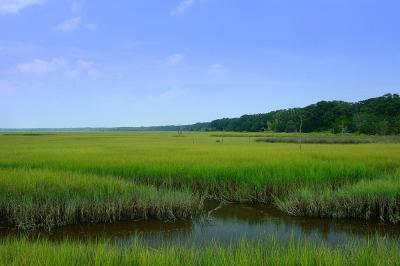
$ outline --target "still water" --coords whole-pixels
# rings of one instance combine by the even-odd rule
[[[150,246],[156,247],[162,244],[202,245],[212,242],[223,244],[232,244],[242,239],[257,240],[272,236],[283,242],[292,238],[301,240],[306,239],[316,242],[323,242],[332,246],[344,244],[350,241],[359,240],[375,235],[400,238],[400,225],[383,224],[378,221],[368,221],[344,219],[337,220],[331,219],[292,217],[265,205],[229,204],[220,205],[215,202],[208,202],[205,214],[200,217],[190,221],[183,221],[165,222],[153,220],[143,221],[123,221],[113,224],[92,224],[68,226],[56,229],[50,232],[41,232],[29,233],[30,236],[47,238],[52,240],[73,239],[86,240],[100,238],[106,238],[119,245],[128,245],[139,238]],[[0,237],[15,236],[22,234],[3,225],[0,229]]]

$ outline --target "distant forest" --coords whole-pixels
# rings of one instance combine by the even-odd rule
[[[250,115],[244,115],[238,118],[225,118],[219,119],[209,122],[178,126],[177,125],[165,126],[141,127],[90,128],[38,129],[0,129],[0,131],[113,131],[218,131],[228,131],[251,132],[267,131],[280,132],[319,132],[346,133],[376,134],[383,135],[400,134],[400,96],[397,94],[387,94],[380,97],[373,98],[353,103],[341,101],[323,101],[301,108],[284,109],[270,112]]]
[[[385,135],[390,134],[400,134],[400,98],[398,94],[387,94],[381,97],[373,98],[353,103],[341,101],[323,101],[301,108],[284,109],[270,112],[251,115],[244,115],[238,118],[224,118],[215,120],[209,123],[198,123],[193,125],[181,126],[182,130],[196,131],[200,130],[221,131],[244,131],[253,132],[269,130],[276,132],[298,132],[301,127],[302,132],[314,132],[329,131],[333,133],[356,133]]]

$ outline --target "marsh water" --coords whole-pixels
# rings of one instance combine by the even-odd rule
[[[302,240],[307,239],[317,243],[322,242],[332,246],[336,246],[350,242],[364,239],[375,235],[400,238],[400,226],[381,223],[377,221],[368,221],[345,219],[325,219],[294,217],[286,215],[275,209],[264,205],[232,204],[226,204],[222,205],[215,202],[207,202],[207,210],[204,215],[193,220],[168,222],[154,220],[140,221],[123,221],[113,224],[92,224],[68,226],[56,229],[50,232],[23,233],[31,236],[47,238],[52,240],[73,239],[85,240],[101,238],[108,239],[120,245],[128,245],[139,238],[150,246],[156,247],[160,245],[171,244],[196,245],[200,246],[212,242],[223,244],[234,244],[242,239],[251,240],[260,240],[264,238],[273,236],[279,241],[286,241],[292,239]],[[9,237],[21,235],[21,233],[4,225],[0,226],[0,237]]]

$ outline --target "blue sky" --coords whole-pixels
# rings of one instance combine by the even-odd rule
[[[355,101],[388,93],[400,93],[400,1],[378,0],[256,0],[252,1],[234,0],[178,0],[148,1],[40,0],[0,0],[0,128],[39,127],[127,126],[184,124],[269,111],[282,108],[304,106],[322,99]]]

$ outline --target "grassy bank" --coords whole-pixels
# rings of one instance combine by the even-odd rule
[[[0,169],[0,216],[11,225],[23,230],[39,228],[44,228],[48,229],[69,224],[86,223],[109,223],[126,218],[135,219],[142,219],[153,218],[165,220],[190,218],[199,212],[202,202],[199,197],[186,190],[177,191],[140,185],[118,178],[45,170]]]
[[[275,203],[278,208],[287,213],[292,215],[301,216],[326,217],[339,218],[378,219],[382,221],[393,223],[400,223],[400,175],[396,174],[395,176],[373,180],[362,180],[354,184],[344,186],[336,190],[329,188],[325,188],[321,190],[310,188],[302,188],[297,191],[286,196],[283,200],[277,199]]]
[[[313,244],[309,242],[291,242],[284,244],[272,239],[258,242],[247,242],[243,241],[238,244],[228,247],[211,244],[201,248],[176,246],[167,246],[157,249],[152,249],[144,246],[137,241],[127,248],[119,248],[102,241],[85,243],[69,242],[54,243],[42,240],[30,241],[21,239],[0,240],[0,265],[397,265],[400,260],[400,249],[397,241],[374,240],[351,244],[335,248]]]

